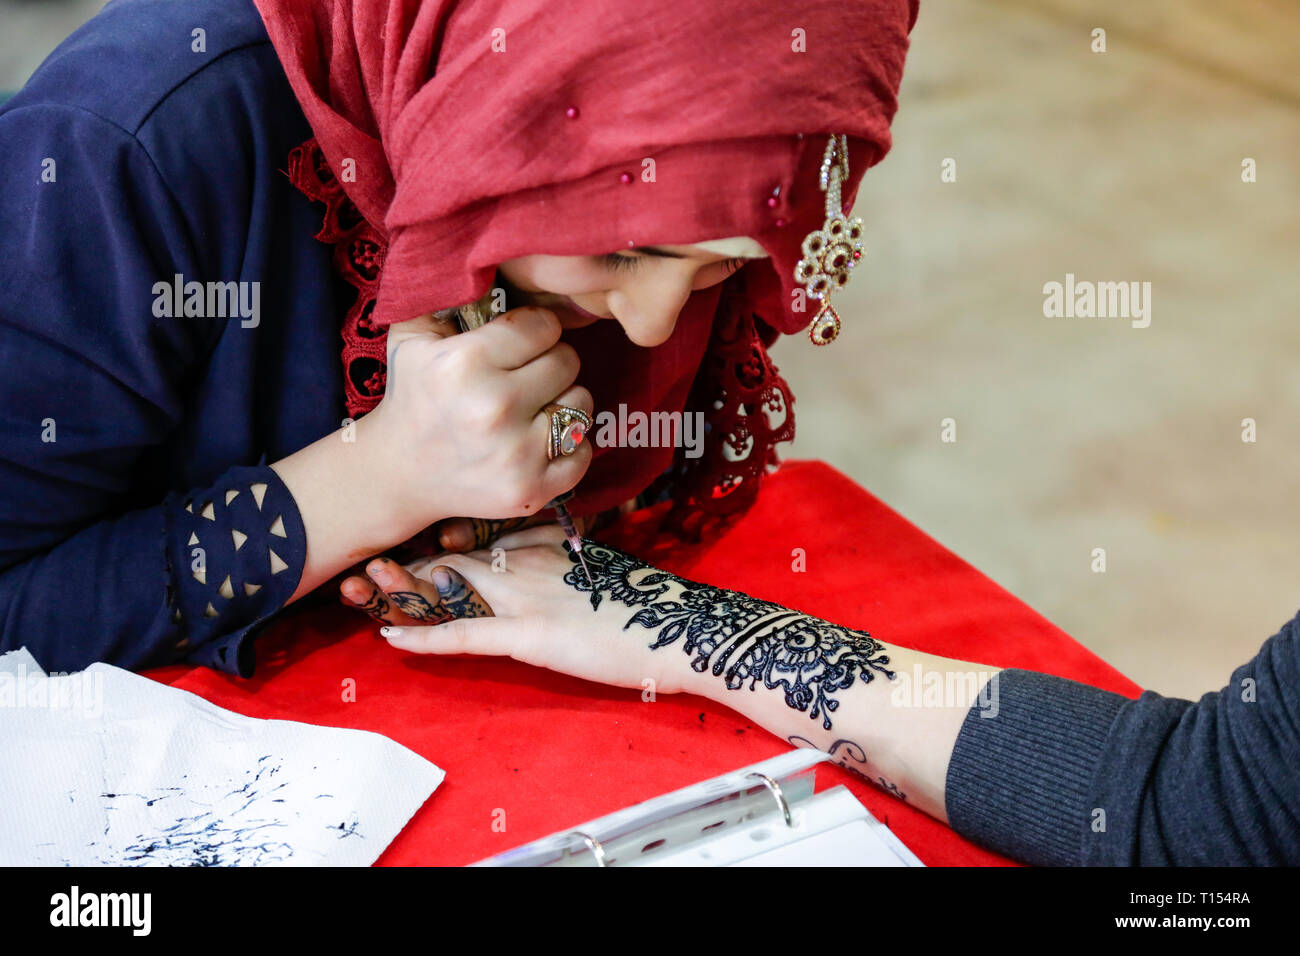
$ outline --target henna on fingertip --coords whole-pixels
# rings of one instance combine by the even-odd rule
[[[457,571],[443,565],[434,568],[430,576],[432,583],[439,593],[441,604],[453,618],[473,618],[494,616],[492,610],[482,598]]]
[[[453,619],[457,616],[439,603],[434,603],[421,593],[408,591],[392,591],[387,594],[399,611],[414,620],[426,624],[441,624]]]
[[[347,595],[340,586],[339,594],[341,601],[348,607],[363,611],[373,619],[381,623],[390,624],[395,623],[391,615],[392,606],[384,592],[370,583],[370,594],[363,600],[359,601]],[[369,584],[368,579],[359,576],[356,580],[364,580]]]
[[[370,580],[380,589],[394,610],[412,621],[425,624],[440,624],[453,618],[441,605],[438,596],[432,592],[426,583],[418,579],[405,568],[386,558],[381,557],[373,560],[367,569]],[[386,623],[398,623],[387,618]]]
[[[387,616],[391,609],[391,604],[383,592],[376,588],[368,600],[364,603],[356,606],[377,620],[387,621]]]

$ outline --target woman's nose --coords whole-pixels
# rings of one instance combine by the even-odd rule
[[[629,339],[638,346],[651,347],[663,344],[671,337],[680,313],[691,291],[690,283],[668,286],[660,283],[653,289],[646,290],[640,294],[623,296],[622,301],[612,295],[608,303],[614,316],[618,319]]]

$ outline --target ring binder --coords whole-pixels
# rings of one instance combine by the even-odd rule
[[[796,749],[762,762],[644,802],[477,862],[474,866],[592,866],[861,865],[916,866],[924,865],[842,785],[814,795],[814,768],[831,757],[815,749]],[[773,800],[785,826],[774,826]],[[581,840],[590,857],[575,845]]]
[[[765,774],[757,772],[751,772],[748,777],[757,777],[766,785],[776,799],[783,814],[784,821],[787,827],[793,827],[791,810],[778,783],[770,777]]]
[[[606,855],[603,847],[599,841],[592,837],[580,831],[573,831],[571,835],[579,837],[584,841],[586,848],[590,850],[596,861],[597,867],[607,867]]]

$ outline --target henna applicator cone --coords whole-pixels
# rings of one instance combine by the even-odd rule
[[[565,505],[573,496],[573,492],[570,491],[552,500],[548,505],[555,510],[558,522],[572,550],[578,557],[589,583],[595,585],[582,553],[582,540],[576,529],[575,524]]]

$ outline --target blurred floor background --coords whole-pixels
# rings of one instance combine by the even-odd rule
[[[774,354],[797,396],[798,438],[786,455],[830,462],[1147,688],[1191,698],[1221,686],[1300,606],[1300,327],[1295,286],[1300,247],[1300,76],[1294,71],[1300,12],[1293,0],[1145,0],[922,0],[889,157],[863,181],[854,213],[867,221],[868,254],[839,305],[846,331],[827,349],[791,337]],[[16,88],[64,36],[103,6],[98,0],[0,1],[0,88]],[[1120,318],[1044,318],[1042,286],[1068,273],[1081,280],[1151,282],[1151,326],[1139,330]],[[941,442],[941,421],[955,420],[957,442]],[[1257,163],[1257,183],[1241,182],[1245,157]],[[1245,417],[1257,422],[1257,442],[1240,440]],[[1106,30],[1106,53],[1091,52],[1095,28]],[[956,182],[941,182],[941,163],[955,159]],[[1092,571],[1094,548],[1106,549],[1106,572]]]

